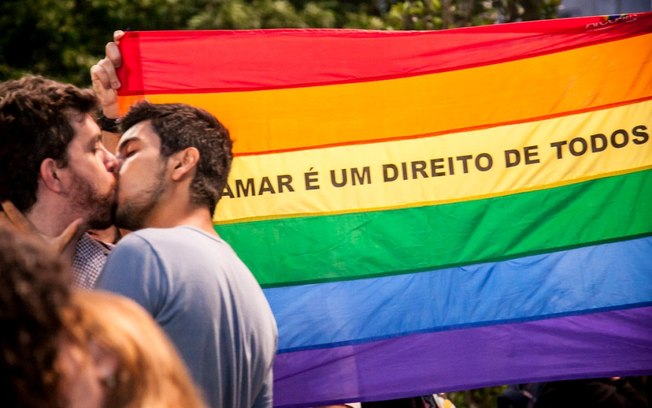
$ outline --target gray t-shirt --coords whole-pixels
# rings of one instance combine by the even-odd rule
[[[169,336],[187,365],[193,378],[203,392],[208,404],[213,407],[272,407],[272,365],[277,346],[277,327],[269,305],[257,281],[228,244],[219,238],[191,226],[161,229],[150,228],[131,233],[122,239],[112,252],[96,287],[129,297],[145,308]]]

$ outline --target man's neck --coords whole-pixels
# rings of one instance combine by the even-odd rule
[[[56,205],[46,205],[42,202],[38,201],[26,212],[25,216],[27,219],[41,235],[47,238],[55,238],[62,234],[67,227],[77,219],[65,208],[60,208]],[[71,259],[74,254],[76,244],[81,234],[80,232],[65,248],[63,255]],[[82,226],[82,231],[87,230],[86,226]]]
[[[38,200],[25,214],[27,218],[36,228],[42,234],[49,237],[55,237],[61,234],[77,217],[70,213],[69,208],[53,203],[45,203]]]

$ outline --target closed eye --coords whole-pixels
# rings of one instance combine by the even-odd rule
[[[140,146],[139,139],[135,138],[124,140],[118,147],[119,156],[124,160],[132,156],[139,151]]]
[[[88,144],[89,151],[93,153],[94,154],[98,152],[98,151],[102,149],[102,146],[101,135],[98,135],[92,139]]]
[[[134,149],[125,152],[123,153],[121,152],[115,157],[119,160],[125,160],[134,155],[137,151],[138,150]]]

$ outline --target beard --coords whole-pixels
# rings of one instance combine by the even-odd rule
[[[104,194],[100,194],[93,183],[73,173],[73,182],[76,187],[71,198],[71,209],[77,214],[85,214],[87,219],[87,225],[89,229],[104,229],[113,225],[113,218],[115,203],[115,188],[110,188],[108,193]]]
[[[143,188],[135,198],[126,201],[116,206],[115,213],[115,222],[118,227],[133,231],[147,227],[147,221],[154,210],[159,205],[160,199],[165,190],[164,174],[166,170],[164,164],[154,178],[154,182],[149,186]],[[119,198],[120,181],[117,182],[117,195]]]

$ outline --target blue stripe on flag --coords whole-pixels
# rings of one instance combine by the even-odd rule
[[[420,273],[376,278],[264,289],[279,325],[279,351],[288,351],[314,347],[339,345],[392,337],[406,334],[494,324],[499,322],[520,321],[594,311],[615,309],[652,302],[652,237],[599,245],[493,263],[486,263]]]

